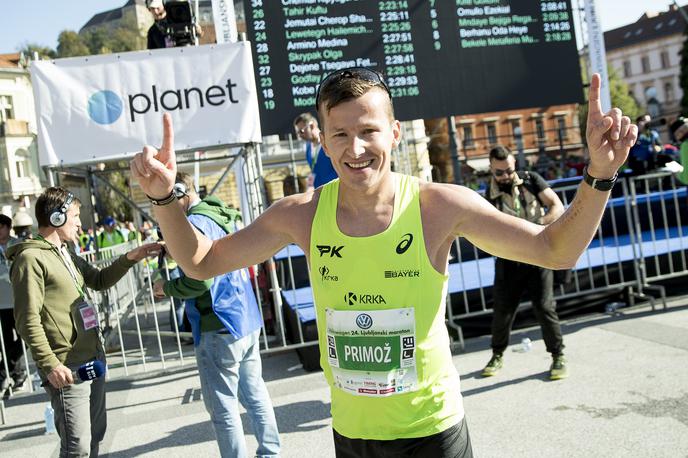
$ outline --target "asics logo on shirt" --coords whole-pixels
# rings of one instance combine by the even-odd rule
[[[396,253],[399,254],[404,254],[408,249],[411,245],[413,241],[413,235],[410,233],[408,233],[403,236],[401,241],[396,247]]]

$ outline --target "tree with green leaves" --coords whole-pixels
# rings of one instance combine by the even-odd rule
[[[138,27],[136,21],[131,18],[123,19],[115,28],[103,26],[87,30],[79,34],[73,31],[66,30],[61,33],[58,39],[58,57],[70,57],[125,52],[145,49],[145,37],[143,33]]]
[[[35,43],[26,42],[20,47],[19,52],[21,52],[28,58],[34,59],[34,53],[37,54],[39,59],[53,59],[57,57],[57,52],[52,48]]]
[[[85,56],[91,54],[89,48],[85,43],[82,37],[74,31],[64,30],[66,31],[61,32],[58,38],[57,54],[59,58],[70,57]]]

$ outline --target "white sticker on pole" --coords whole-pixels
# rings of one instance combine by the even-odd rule
[[[599,73],[601,77],[601,88],[600,99],[603,113],[608,112],[611,108],[611,101],[605,48],[603,32],[597,18],[597,10],[595,0],[585,0],[585,15],[588,31],[588,43],[591,75],[594,73]]]
[[[233,0],[212,0],[213,17],[216,33],[216,40],[218,44],[225,43],[236,42],[238,35]]]

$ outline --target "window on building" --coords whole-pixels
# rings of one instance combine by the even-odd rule
[[[20,149],[15,153],[17,178],[27,177],[31,174],[30,160],[28,152],[24,150]]]
[[[473,125],[463,125],[463,149],[475,148],[475,143],[473,133]]]
[[[670,67],[669,53],[666,51],[662,51],[660,55],[661,62],[662,68],[666,69]]]
[[[521,125],[520,119],[512,119],[511,122],[511,130],[512,134],[514,137],[515,138],[517,133],[517,129],[520,129]],[[521,134],[522,136],[522,131]]]
[[[486,128],[488,141],[490,145],[494,145],[498,143],[496,123],[492,122],[490,122],[486,124]]]
[[[624,77],[629,77],[632,75],[631,66],[631,62],[629,61],[624,61],[623,64],[623,69]]]
[[[536,118],[535,121],[535,129],[537,137],[537,141],[545,141],[546,139],[544,124],[544,122],[542,118]]]
[[[670,102],[674,101],[675,97],[674,88],[672,81],[668,81],[664,83],[664,88],[665,102]]]
[[[641,64],[643,73],[648,73],[651,71],[649,57],[647,56],[642,56],[641,60]]]
[[[568,137],[568,131],[566,123],[566,117],[563,115],[556,117],[557,131],[557,136],[559,136],[561,132],[561,138],[563,139],[567,139]]]
[[[12,97],[8,95],[0,95],[0,122],[4,122],[10,119],[14,119],[13,106],[12,101]]]

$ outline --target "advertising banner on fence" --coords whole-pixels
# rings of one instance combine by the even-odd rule
[[[162,113],[170,112],[174,125],[176,150],[183,150],[262,141],[250,44],[245,42],[166,49],[33,62],[31,71],[38,116],[38,136],[41,165],[74,164],[127,158],[140,151],[143,144],[160,145],[162,138]]]

